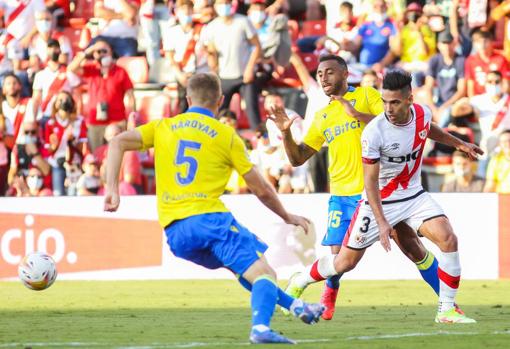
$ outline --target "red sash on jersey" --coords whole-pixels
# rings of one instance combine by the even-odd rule
[[[5,23],[5,28],[7,28],[21,13],[28,5],[30,1],[22,1],[18,6],[10,15]]]
[[[44,112],[49,103],[56,94],[62,90],[62,88],[67,80],[66,69],[64,66],[61,66],[58,71],[59,72],[55,78],[50,86],[47,94],[44,100],[42,101],[41,106],[41,110],[44,114]]]
[[[193,28],[193,31],[192,36],[187,45],[186,50],[181,61],[179,64],[180,69],[183,70],[189,61],[189,60],[194,53],[196,45],[198,41],[198,37],[203,25],[201,24],[196,23]]]
[[[3,41],[0,45],[3,46],[6,51],[7,51],[7,44],[15,37],[10,34],[11,33],[6,33]],[[5,55],[1,52],[0,53],[0,61],[2,61]]]
[[[423,107],[418,104],[413,104],[416,114],[415,133],[412,151],[419,147],[420,151],[412,169],[410,172],[407,163],[402,172],[391,180],[385,187],[380,190],[382,200],[390,196],[398,187],[400,184],[405,190],[408,186],[409,182],[420,166],[425,143],[430,129],[430,123],[424,125],[424,117],[425,115]]]
[[[493,122],[491,130],[492,129],[493,130],[497,129],[500,124],[504,118],[507,114],[509,110],[510,104],[510,95],[509,95],[506,100],[504,105],[498,112]]]
[[[19,103],[18,105],[18,109],[14,122],[14,141],[16,141],[20,130],[22,125],[26,110],[26,107],[30,99],[28,98],[22,98]]]

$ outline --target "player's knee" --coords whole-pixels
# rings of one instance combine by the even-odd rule
[[[458,250],[458,240],[456,235],[452,232],[451,231],[446,237],[443,244],[442,245],[441,250],[444,252],[454,252]]]

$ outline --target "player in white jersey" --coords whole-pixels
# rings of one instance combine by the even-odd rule
[[[352,270],[362,258],[366,248],[379,240],[387,251],[391,249],[389,238],[394,226],[402,221],[436,244],[440,249],[438,273],[440,284],[438,313],[434,321],[444,323],[473,323],[477,321],[467,317],[455,304],[455,297],[460,279],[460,265],[456,237],[451,226],[442,209],[422,187],[420,178],[423,150],[427,138],[452,146],[474,158],[483,153],[476,145],[465,142],[445,132],[432,122],[432,116],[429,109],[413,102],[411,87],[411,76],[407,73],[398,70],[390,72],[384,77],[382,96],[385,111],[367,125],[362,135],[362,149],[365,190],[343,244],[346,248],[342,248],[337,256],[328,255],[321,258],[311,266],[309,271],[301,273],[292,279],[293,287],[305,288],[309,284]]]

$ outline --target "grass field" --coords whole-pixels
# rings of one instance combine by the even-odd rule
[[[0,348],[109,348],[142,349],[184,348],[246,348],[250,325],[249,294],[233,281],[148,281],[116,282],[72,282],[58,281],[50,289],[40,292],[30,291],[17,282],[0,282]],[[273,328],[298,341],[301,348],[510,348],[510,281],[462,282],[458,300],[467,314],[477,319],[479,323],[471,325],[439,325],[434,323],[436,297],[429,288],[419,281],[344,281],[335,320],[308,326],[293,318],[286,318],[277,311],[272,324]],[[318,301],[321,286],[316,285],[305,292],[305,299]]]

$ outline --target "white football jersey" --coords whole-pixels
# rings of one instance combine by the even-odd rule
[[[413,104],[411,108],[412,118],[406,125],[395,125],[388,121],[384,112],[372,120],[365,128],[362,134],[362,152],[363,162],[370,163],[380,162],[379,187],[383,203],[387,203],[406,199],[422,191],[421,176],[421,168],[425,143],[431,127],[432,115],[428,108],[418,104]],[[366,198],[366,192],[363,197]]]

